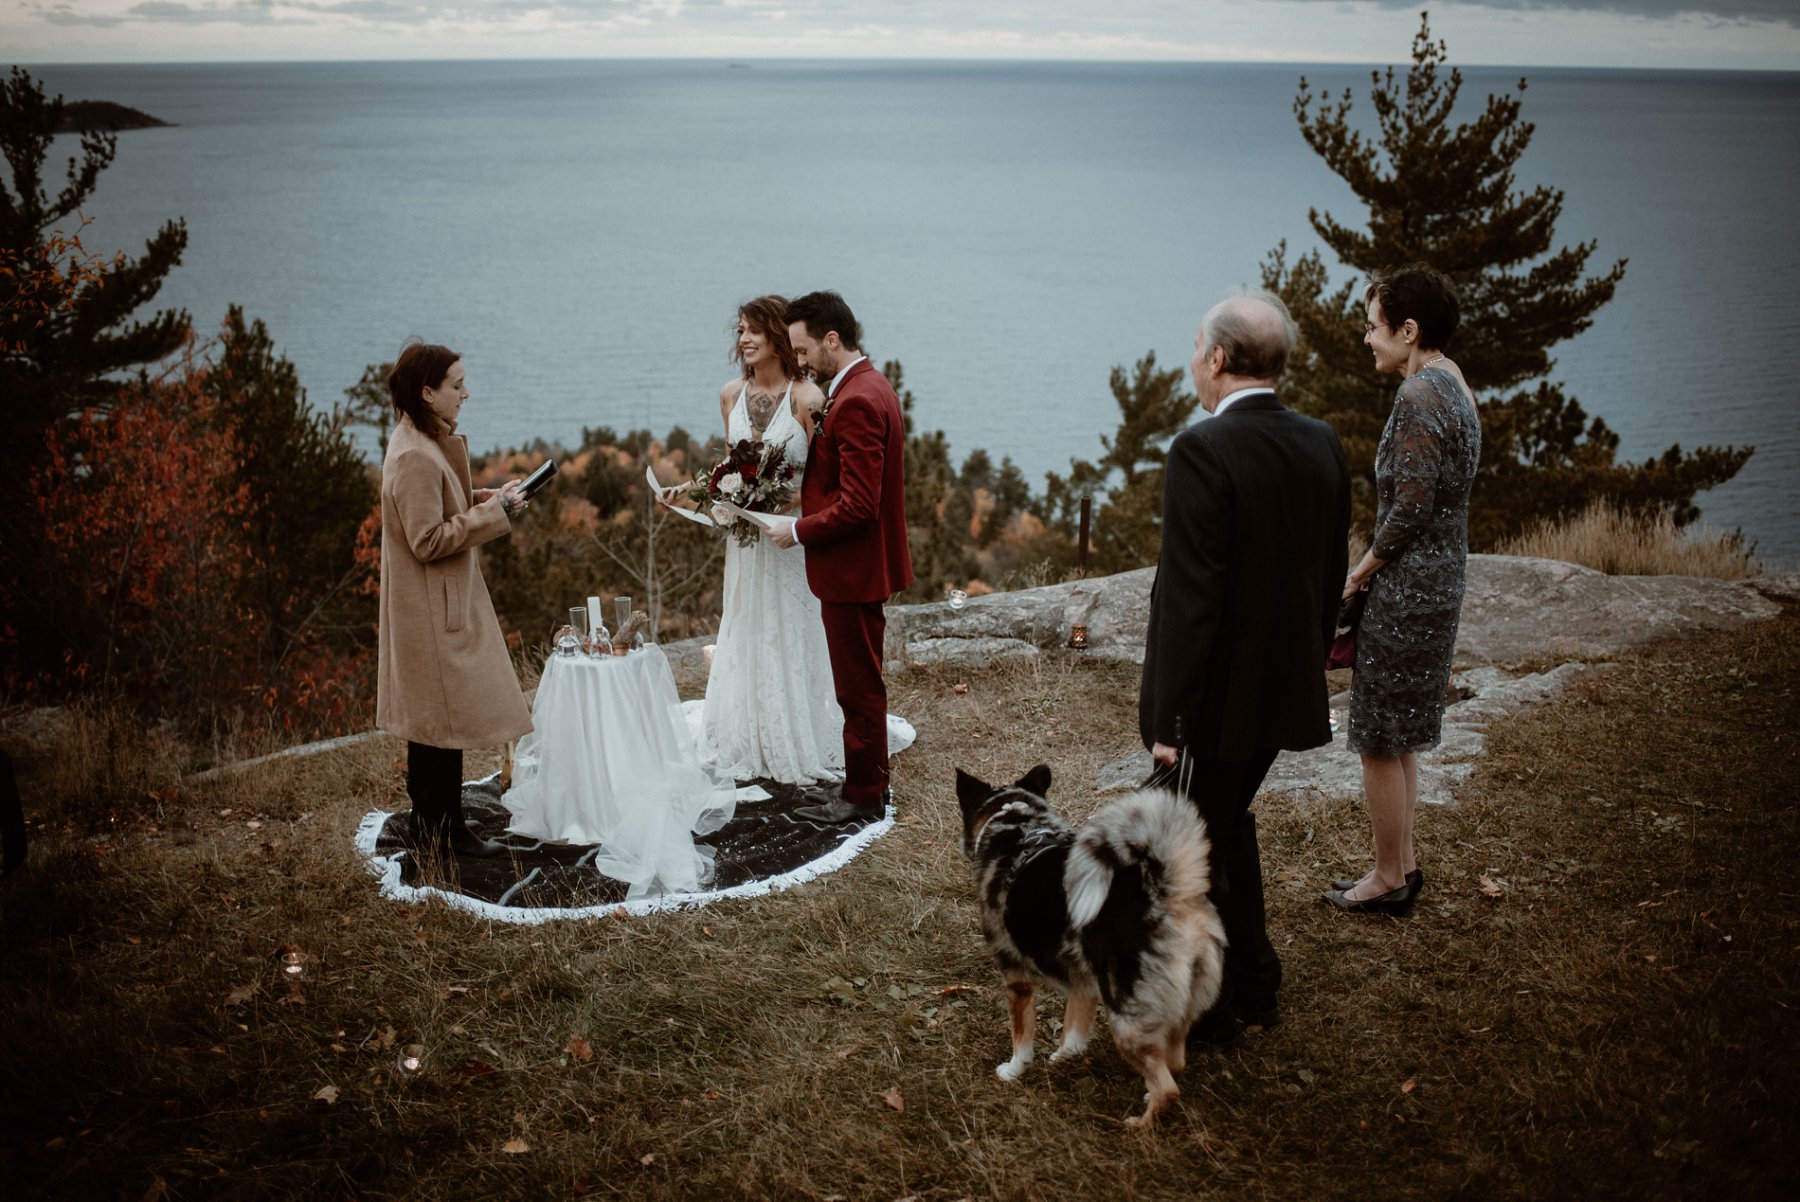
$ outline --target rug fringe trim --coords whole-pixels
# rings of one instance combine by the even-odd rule
[[[895,810],[890,804],[881,819],[862,828],[827,853],[782,874],[747,882],[726,889],[656,896],[582,907],[512,907],[432,886],[408,886],[401,881],[401,857],[377,854],[376,844],[391,812],[376,810],[362,818],[353,841],[372,875],[378,877],[381,896],[408,903],[421,903],[434,898],[449,906],[487,919],[521,925],[539,925],[550,921],[618,916],[636,916],[699,908],[724,899],[764,896],[800,885],[842,868],[895,825]]]

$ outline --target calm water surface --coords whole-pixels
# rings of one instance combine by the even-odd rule
[[[474,396],[462,420],[476,447],[578,437],[581,427],[713,430],[736,302],[761,292],[839,287],[857,310],[873,357],[901,359],[924,427],[945,429],[957,458],[978,447],[1013,458],[1033,478],[1099,452],[1098,435],[1117,426],[1107,370],[1153,350],[1165,365],[1185,365],[1198,315],[1230,286],[1255,282],[1263,255],[1284,237],[1296,251],[1313,246],[1308,207],[1359,220],[1350,192],[1305,147],[1289,111],[1300,69],[1281,65],[519,63],[33,67],[54,93],[130,103],[179,127],[126,134],[92,204],[91,247],[137,249],[164,218],[186,217],[191,248],[158,302],[186,307],[204,330],[235,301],[266,321],[317,402],[328,403],[413,332],[463,351]],[[1518,181],[1566,191],[1560,242],[1598,241],[1594,269],[1629,258],[1627,277],[1590,332],[1561,347],[1555,377],[1621,434],[1623,455],[1639,460],[1677,444],[1755,443],[1758,452],[1737,480],[1701,498],[1709,523],[1746,530],[1776,567],[1800,564],[1800,416],[1791,351],[1800,339],[1800,231],[1790,214],[1800,187],[1800,75],[1532,70],[1524,111],[1538,128]],[[1305,70],[1332,92],[1351,84],[1368,121],[1366,67]],[[1513,86],[1518,71],[1466,70],[1468,99]],[[840,132],[852,149],[833,157],[825,141]]]

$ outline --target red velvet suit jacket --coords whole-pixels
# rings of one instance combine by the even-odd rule
[[[905,519],[904,488],[905,421],[897,398],[886,377],[865,358],[852,367],[833,395],[809,449],[802,489],[802,516],[795,532],[804,549],[809,585],[819,600],[830,602],[884,601],[913,582]]]

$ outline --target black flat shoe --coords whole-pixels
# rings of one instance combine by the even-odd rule
[[[1416,895],[1408,884],[1396,889],[1367,899],[1355,900],[1349,898],[1346,890],[1335,889],[1326,891],[1321,895],[1324,901],[1344,912],[1382,914],[1393,916],[1403,916],[1409,912]]]
[[[1407,873],[1404,878],[1406,886],[1411,889],[1415,896],[1421,891],[1423,882],[1422,870],[1415,869],[1411,872]],[[1355,887],[1360,882],[1361,878],[1339,878],[1333,880],[1331,886],[1333,890],[1342,891],[1347,891]]]

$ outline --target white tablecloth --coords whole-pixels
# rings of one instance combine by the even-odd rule
[[[512,814],[511,832],[547,840],[600,845],[594,863],[603,874],[629,883],[631,896],[697,890],[712,879],[711,849],[696,846],[692,836],[716,830],[731,819],[735,806],[733,782],[717,780],[700,766],[665,654],[654,644],[624,657],[548,657],[533,707],[534,731],[518,743],[513,786],[501,800]]]

